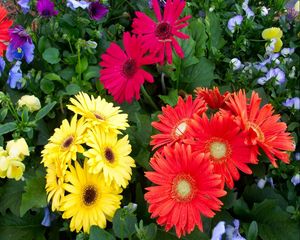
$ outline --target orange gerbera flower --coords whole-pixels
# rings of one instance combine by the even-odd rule
[[[13,21],[8,19],[7,18],[7,10],[0,5],[0,56],[3,56],[4,49],[5,51],[7,47],[7,43],[10,39],[9,33],[8,30],[13,23]]]
[[[205,112],[207,108],[205,102],[201,99],[197,99],[193,100],[192,96],[188,96],[185,102],[180,96],[177,104],[174,108],[168,105],[162,108],[163,115],[158,115],[159,121],[157,122],[153,122],[152,126],[161,132],[153,136],[152,137],[151,145],[154,145],[153,149],[160,148],[165,145],[171,145],[175,143],[180,141],[186,137],[186,132],[189,126],[189,124],[194,114],[199,115]]]
[[[146,188],[147,192],[144,197],[150,205],[149,210],[152,218],[158,217],[157,223],[165,226],[166,231],[170,230],[174,225],[178,238],[186,233],[190,233],[194,228],[196,224],[200,230],[203,231],[201,216],[212,217],[215,215],[214,211],[220,210],[222,203],[218,198],[227,194],[221,187],[221,182],[220,175],[213,173],[213,167],[207,159],[207,155],[192,153],[190,145],[176,143],[174,147],[165,146],[161,154],[156,152],[150,163],[154,171],[145,173],[146,177],[158,186],[153,186]]]
[[[228,100],[227,104],[233,114],[237,116],[238,123],[248,134],[247,144],[257,145],[264,151],[274,167],[277,167],[276,157],[286,163],[289,163],[289,155],[286,151],[295,151],[295,145],[290,133],[286,132],[287,126],[284,122],[280,122],[280,114],[273,115],[274,111],[272,104],[267,104],[260,108],[261,99],[256,92],[253,91],[250,100],[246,96],[245,91],[240,90],[239,92],[233,94]]]
[[[200,98],[202,97],[210,108],[214,109],[218,109],[225,106],[225,101],[228,97],[230,94],[230,93],[226,91],[223,95],[220,92],[217,86],[212,89],[204,88],[200,87],[195,89],[196,96]]]
[[[251,174],[252,173],[251,169],[246,164],[257,162],[257,147],[245,144],[246,135],[235,122],[232,117],[228,115],[224,116],[216,112],[209,120],[205,113],[202,117],[198,117],[191,122],[189,133],[190,135],[195,137],[195,140],[188,140],[187,142],[192,144],[193,150],[209,154],[209,159],[213,164],[215,173],[222,175],[223,182],[230,188],[233,188],[234,184],[233,180],[238,180],[240,176],[238,169],[247,174]]]

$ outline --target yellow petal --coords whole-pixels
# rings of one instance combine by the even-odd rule
[[[272,28],[265,29],[262,33],[262,38],[266,40],[268,40],[274,38],[281,38],[283,34],[281,29],[276,27],[272,27]]]

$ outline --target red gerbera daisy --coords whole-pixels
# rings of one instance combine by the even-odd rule
[[[197,99],[193,100],[192,96],[188,96],[185,102],[180,96],[177,104],[175,107],[167,106],[162,108],[162,114],[158,115],[159,121],[157,122],[153,122],[152,125],[155,128],[160,131],[160,133],[152,136],[152,140],[150,144],[154,145],[153,149],[160,148],[165,145],[171,145],[182,140],[186,138],[186,132],[189,127],[190,121],[194,118],[194,114],[200,115],[205,112],[207,108],[205,102],[201,99]]]
[[[8,19],[7,18],[7,10],[0,5],[0,56],[3,56],[3,52],[6,50],[8,41],[10,40],[9,32],[8,30],[13,23],[13,21]]]
[[[116,102],[121,103],[124,101],[131,102],[134,98],[138,100],[140,97],[140,88],[145,80],[152,83],[154,80],[152,75],[141,68],[144,65],[156,63],[157,59],[149,55],[145,57],[145,51],[141,45],[140,41],[136,36],[132,36],[127,31],[123,35],[123,42],[125,50],[124,52],[116,43],[112,43],[105,53],[101,55],[102,60],[99,65],[103,67],[100,73],[100,80],[103,84],[110,94],[112,94]]]
[[[209,154],[209,158],[214,166],[214,172],[222,175],[223,180],[229,188],[233,188],[234,184],[233,180],[238,180],[240,176],[238,169],[247,174],[251,174],[252,173],[251,169],[246,165],[250,163],[257,163],[257,147],[245,144],[246,135],[235,122],[232,117],[228,115],[224,116],[216,112],[209,120],[205,113],[202,117],[197,117],[191,121],[190,128],[188,133],[196,139],[186,141],[187,143],[191,143],[193,150]]]
[[[274,167],[277,167],[276,157],[286,163],[289,163],[289,154],[285,151],[294,151],[295,147],[294,142],[290,133],[286,132],[287,128],[286,124],[284,122],[280,122],[280,114],[273,115],[274,111],[272,104],[267,104],[260,108],[261,99],[256,92],[253,91],[250,100],[246,96],[245,91],[240,90],[239,92],[235,93],[228,99],[227,104],[233,114],[238,116],[238,123],[248,134],[247,144],[257,145],[264,151]]]
[[[161,62],[163,63],[166,54],[168,63],[172,64],[172,46],[178,55],[182,58],[184,57],[184,53],[180,46],[175,38],[175,36],[182,39],[186,39],[190,36],[178,31],[188,25],[187,20],[192,16],[187,16],[183,18],[179,19],[180,16],[185,6],[185,1],[179,0],[167,0],[164,10],[163,18],[160,11],[159,4],[157,0],[152,0],[153,8],[158,22],[154,21],[142,12],[136,12],[137,18],[134,19],[132,25],[134,33],[138,34],[142,42],[144,47],[152,53],[158,55]]]
[[[227,193],[221,188],[221,182],[220,175],[213,173],[213,167],[207,159],[207,155],[192,153],[190,145],[180,144],[176,143],[174,147],[165,147],[162,154],[156,152],[150,163],[154,171],[145,173],[146,177],[158,186],[153,186],[146,188],[147,192],[144,197],[150,205],[149,210],[152,218],[158,217],[157,223],[165,226],[166,231],[170,230],[174,225],[178,238],[186,233],[190,233],[194,228],[196,224],[200,230],[203,231],[201,216],[212,217],[215,215],[214,211],[220,210],[222,203],[218,198]]]
[[[214,109],[218,109],[224,106],[225,105],[225,101],[228,97],[230,94],[229,92],[225,92],[222,96],[221,94],[218,88],[219,87],[214,87],[211,91],[211,89],[199,87],[200,88],[196,88],[195,92],[197,97],[202,97],[210,108]]]

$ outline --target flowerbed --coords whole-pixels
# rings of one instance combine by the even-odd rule
[[[138,239],[142,240],[163,239],[299,239],[300,208],[299,187],[300,180],[299,124],[299,44],[300,40],[299,1],[188,1],[176,0],[130,1],[20,0],[13,6],[5,2],[0,5],[0,76],[2,89],[0,99],[0,239],[91,239]]]

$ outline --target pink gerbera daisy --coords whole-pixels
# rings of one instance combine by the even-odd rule
[[[112,43],[103,55],[102,53],[100,65],[103,68],[100,72],[100,80],[111,95],[112,94],[116,102],[121,103],[125,101],[131,102],[134,98],[138,100],[140,97],[140,88],[145,80],[152,83],[154,80],[152,75],[141,68],[143,65],[152,64],[158,61],[151,55],[145,56],[145,51],[139,40],[136,36],[132,36],[126,31],[123,35],[124,52],[116,43]]]
[[[178,55],[182,58],[184,57],[184,53],[180,46],[175,38],[175,36],[182,39],[186,39],[190,36],[178,31],[188,25],[187,20],[192,16],[187,16],[180,19],[179,18],[185,6],[185,1],[177,0],[167,0],[164,10],[163,16],[161,15],[159,4],[157,0],[152,0],[153,8],[158,22],[154,21],[142,12],[136,12],[137,18],[134,19],[132,25],[134,33],[138,34],[141,39],[143,46],[152,53],[157,55],[161,62],[163,62],[166,56],[168,63],[172,63],[172,46]]]

